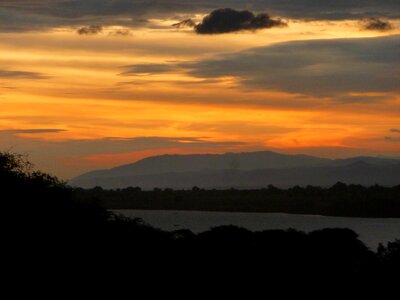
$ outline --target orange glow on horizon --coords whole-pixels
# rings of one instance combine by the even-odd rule
[[[298,40],[373,37],[400,34],[400,21],[394,20],[395,29],[390,32],[361,31],[356,21],[318,22],[289,21],[289,27],[262,31],[257,34],[250,32],[217,36],[199,36],[186,30],[180,31],[174,29],[158,30],[146,28],[131,29],[133,35],[116,37],[110,34],[116,28],[110,27],[98,36],[79,36],[72,28],[61,28],[45,32],[0,33],[0,62],[3,70],[23,72],[0,77],[0,147],[4,149],[9,146],[38,153],[42,143],[52,149],[54,145],[74,141],[100,141],[108,138],[129,139],[144,137],[173,138],[199,138],[210,143],[210,146],[183,145],[185,141],[169,146],[159,146],[155,148],[123,150],[108,153],[56,154],[52,158],[60,163],[52,171],[63,177],[70,177],[90,168],[110,167],[158,154],[221,153],[228,151],[246,151],[266,149],[280,149],[287,150],[326,147],[341,147],[391,155],[400,155],[400,143],[396,142],[399,134],[389,129],[400,128],[400,99],[398,95],[354,92],[345,96],[370,98],[379,97],[385,99],[378,103],[364,101],[348,104],[324,97],[308,96],[275,90],[245,90],[238,85],[238,77],[226,76],[207,81],[178,69],[174,71],[123,76],[124,66],[143,64],[189,63],[224,53],[232,53],[251,48]],[[26,130],[56,129],[60,131],[40,132],[22,132]],[[47,159],[44,153],[35,157],[40,164]],[[164,26],[172,20],[152,20]],[[226,143],[227,146],[212,146],[212,143]]]

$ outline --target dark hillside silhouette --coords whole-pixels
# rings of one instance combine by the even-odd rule
[[[166,155],[149,157],[133,163],[106,170],[98,170],[81,175],[71,180],[71,184],[78,187],[91,188],[98,186],[109,189],[122,188],[137,186],[144,189],[163,188],[186,189],[196,186],[209,189],[215,188],[222,189],[236,188],[241,189],[254,189],[263,188],[270,184],[283,188],[287,188],[297,185],[302,186],[313,185],[327,187],[332,185],[339,181],[348,184],[359,184],[367,186],[378,184],[385,186],[391,186],[399,184],[400,172],[400,159],[395,159],[372,157],[356,157],[345,159],[332,159],[322,158],[305,155],[290,155],[267,151],[217,154],[175,155]]]
[[[83,266],[96,266],[96,270],[105,271],[111,266],[133,272],[142,276],[151,272],[165,278],[171,277],[172,270],[178,274],[177,280],[181,278],[187,280],[203,273],[209,279],[240,283],[261,282],[270,276],[276,278],[285,278],[286,283],[291,278],[297,282],[301,279],[335,278],[335,286],[347,280],[388,278],[398,272],[400,252],[399,241],[380,246],[379,251],[375,253],[370,250],[361,242],[353,231],[346,229],[326,229],[312,232],[308,234],[294,230],[274,230],[255,232],[234,226],[222,226],[197,234],[184,230],[169,232],[158,230],[135,219],[128,219],[111,213],[96,204],[94,200],[77,200],[72,189],[56,178],[40,172],[33,172],[30,164],[21,156],[8,153],[0,153],[0,186],[4,227],[5,231],[2,240],[6,252],[5,256],[17,264],[37,263],[36,269],[41,270],[47,264],[59,268],[68,266],[76,272]],[[336,186],[340,191],[344,186]]]

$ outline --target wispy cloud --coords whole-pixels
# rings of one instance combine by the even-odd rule
[[[52,172],[57,171],[60,176],[68,178],[90,170],[94,168],[99,168],[113,166],[124,163],[131,163],[136,160],[152,155],[184,153],[224,152],[228,149],[232,150],[245,144],[240,141],[217,141],[202,137],[159,137],[155,136],[126,138],[112,137],[96,139],[62,140],[57,141],[36,139],[34,136],[21,136],[15,133],[31,133],[31,130],[11,130],[9,131],[0,131],[0,149],[7,149],[11,148],[15,151],[28,154],[35,163],[38,168]]]
[[[67,130],[59,129],[49,129],[45,128],[47,129],[16,129],[4,130],[0,130],[0,133],[9,134],[33,134],[52,133],[57,133],[64,132]]]
[[[396,137],[390,136],[386,136],[383,138],[387,141],[392,142],[400,142],[400,136],[394,136]],[[398,134],[400,133],[400,129],[394,128],[390,129],[389,131],[394,134]]]
[[[0,70],[0,78],[11,78],[30,79],[45,79],[50,77],[46,75],[41,73],[35,72],[20,71],[10,70]]]
[[[391,142],[400,142],[400,137],[397,137],[385,136],[385,140]]]
[[[127,76],[129,76],[141,74],[156,74],[173,72],[177,70],[178,66],[178,64],[174,63],[167,63],[163,64],[159,63],[144,63],[140,64],[137,64],[125,66],[122,68],[126,70],[118,75]]]

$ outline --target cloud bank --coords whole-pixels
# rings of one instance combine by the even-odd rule
[[[205,14],[223,7],[230,7],[236,10],[250,9],[257,13],[267,11],[274,15],[286,18],[314,20],[337,20],[375,18],[400,18],[400,0],[343,0],[331,1],[297,0],[288,1],[278,0],[254,0],[250,1],[226,0],[205,0],[201,1],[179,0],[174,1],[166,0],[115,0],[111,1],[89,0],[1,0],[0,5],[0,27],[2,31],[24,31],[46,29],[61,26],[77,26],[85,24],[93,24],[129,26],[143,26],[142,20],[158,18],[170,18],[182,14]]]
[[[392,93],[400,91],[400,56],[398,52],[400,41],[400,36],[388,36],[390,37],[350,39],[318,40],[288,42],[265,47],[255,48],[240,52],[222,55],[212,59],[208,59],[185,65],[180,65],[176,67],[185,67],[191,76],[202,78],[214,78],[230,76],[236,78],[241,86],[260,89],[278,90],[315,96],[336,96],[354,92],[363,93],[373,92]]]

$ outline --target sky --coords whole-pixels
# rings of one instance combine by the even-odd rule
[[[286,153],[300,153],[334,158],[364,155],[400,157],[400,2],[396,0],[340,0],[336,1],[296,0],[146,0],[0,0],[0,150],[26,154],[38,168],[67,180],[89,170],[107,168],[136,161],[145,157],[163,154],[216,153],[270,150]]]

